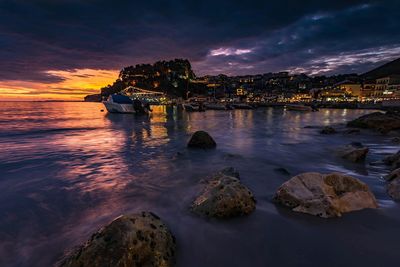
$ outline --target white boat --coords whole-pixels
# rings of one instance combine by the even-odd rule
[[[118,94],[113,94],[108,97],[107,101],[103,101],[103,103],[109,113],[134,113],[143,114],[147,113],[151,111],[148,105],[144,105],[142,101],[138,100],[133,100],[128,97],[129,96]]]
[[[286,107],[287,110],[296,111],[313,111],[312,107],[311,106],[307,106],[299,104],[290,104],[286,105]]]
[[[209,103],[205,104],[206,109],[209,110],[226,110],[227,108],[225,104],[219,103]]]

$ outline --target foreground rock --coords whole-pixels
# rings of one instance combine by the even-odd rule
[[[156,215],[146,212],[140,214],[119,217],[96,233],[82,246],[61,262],[58,266],[69,267],[115,266],[116,267],[138,266],[163,267],[174,266],[175,250],[175,239],[167,228]]]
[[[338,132],[334,129],[335,128],[329,126],[325,126],[325,127],[321,129],[320,133],[323,134],[328,134],[326,135],[330,134],[334,134]]]
[[[190,148],[198,148],[207,149],[214,148],[216,147],[216,143],[213,139],[207,132],[203,131],[196,131],[192,136],[187,146]]]
[[[338,149],[338,153],[341,158],[354,162],[359,162],[364,161],[369,150],[368,148],[363,146],[361,143],[354,142],[343,147]]]
[[[368,114],[360,117],[352,121],[348,122],[347,127],[363,128],[374,129],[379,131],[383,133],[386,133],[393,130],[400,129],[400,116],[398,113],[390,112],[383,113],[381,112],[373,112],[375,113]]]
[[[201,194],[192,202],[191,210],[198,214],[218,218],[226,218],[244,215],[251,213],[255,208],[255,204],[256,202],[254,197],[250,190],[240,182],[238,173],[232,168],[226,168],[206,181],[206,184]]]
[[[305,213],[325,218],[336,217],[340,217],[343,213],[370,208],[378,208],[377,203],[375,198],[366,184],[350,176],[338,173],[334,173],[325,175],[318,173],[303,173],[292,178],[281,186],[275,194],[274,201],[290,208],[294,211]]]

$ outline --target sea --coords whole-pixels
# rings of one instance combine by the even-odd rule
[[[318,112],[305,112],[287,111],[282,108],[260,108],[253,110],[210,111],[188,113],[172,106],[153,106],[152,115],[109,114],[100,103],[62,102],[0,102],[0,267],[36,267],[51,266],[66,253],[84,242],[97,230],[122,214],[132,214],[142,211],[151,211],[161,217],[177,239],[177,267],[250,266],[254,267],[279,266],[398,266],[400,259],[400,203],[393,202],[386,192],[386,184],[383,178],[390,170],[377,162],[384,157],[399,150],[400,146],[392,142],[394,134],[383,135],[365,130],[358,134],[320,135],[319,128],[328,125],[344,131],[346,122],[373,111],[368,110],[322,109]],[[377,198],[379,207],[346,214],[340,218],[325,219],[294,212],[273,203],[272,199],[278,187],[292,177],[303,172],[346,173],[365,182]],[[242,181],[254,194],[257,201],[256,210],[248,216],[222,220],[203,218],[192,213],[189,207],[201,188],[200,181],[218,170],[230,166],[238,170]],[[365,163],[352,163],[339,158],[335,152],[336,148],[352,142],[361,142],[370,149]],[[185,144],[196,130],[206,130],[217,141],[217,148],[212,150],[188,150]]]

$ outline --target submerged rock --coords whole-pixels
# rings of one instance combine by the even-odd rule
[[[205,149],[214,148],[216,147],[216,143],[213,139],[207,132],[203,131],[196,131],[192,136],[187,145],[190,148],[200,148]]]
[[[305,213],[325,218],[335,217],[339,217],[344,213],[369,208],[377,208],[378,206],[375,197],[370,191],[367,185],[357,179],[350,176],[338,173],[327,174],[313,173],[303,173],[292,178],[281,186],[275,194],[274,201],[290,208],[294,211]]]
[[[251,213],[255,208],[255,198],[250,190],[239,181],[239,173],[232,168],[227,168],[222,170],[206,181],[206,184],[201,193],[193,202],[191,208],[193,212],[210,217],[222,218],[226,218],[244,215]]]
[[[62,261],[58,266],[67,267],[81,267],[104,266],[123,267],[130,266],[140,267],[138,266],[165,267],[174,266],[175,260],[175,239],[171,233],[160,219],[152,213],[146,212],[128,216],[121,216],[116,219],[93,235],[87,242]]]
[[[347,123],[347,127],[363,128],[374,129],[379,131],[383,133],[386,133],[392,130],[400,129],[400,116],[398,113],[390,112],[383,113],[381,112],[374,112],[360,117]]]
[[[323,134],[334,134],[338,132],[332,127],[330,126],[326,126],[322,129],[321,129],[320,133]]]
[[[363,146],[362,144],[357,142],[352,143],[338,149],[338,153],[341,158],[354,162],[359,162],[365,160],[367,154],[369,150],[368,148]]]

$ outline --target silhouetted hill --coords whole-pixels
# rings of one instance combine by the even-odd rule
[[[376,79],[390,75],[395,74],[400,74],[400,58],[395,60],[394,60],[370,71],[363,74],[362,75],[363,78],[370,79]]]
[[[120,72],[118,79],[111,85],[101,88],[101,95],[105,97],[111,94],[116,93],[131,85],[147,90],[160,91],[173,96],[184,97],[191,81],[196,77],[191,67],[190,62],[186,59],[175,59],[168,61],[159,61],[152,64],[140,64],[123,68]],[[193,85],[190,86],[191,92],[193,89]]]

